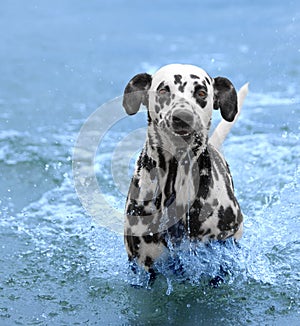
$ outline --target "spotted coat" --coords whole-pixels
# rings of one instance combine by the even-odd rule
[[[222,117],[227,121],[232,121],[237,113],[237,94],[230,81],[222,77],[212,78],[203,70],[195,66],[174,64],[163,67],[151,76],[146,73],[135,75],[125,88],[123,106],[128,114],[135,114],[143,103],[148,109],[148,129],[145,145],[137,161],[135,171],[129,189],[126,205],[124,233],[126,250],[130,261],[136,261],[151,273],[154,262],[161,256],[167,254],[168,243],[177,244],[185,237],[198,241],[225,240],[230,237],[241,238],[243,217],[238,202],[235,197],[233,183],[228,165],[220,152],[209,143],[208,139],[213,109],[220,109]]]

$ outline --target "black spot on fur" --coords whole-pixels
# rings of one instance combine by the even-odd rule
[[[149,146],[152,150],[153,149],[155,145],[154,140],[154,139],[148,132],[148,140]]]
[[[211,233],[211,229],[209,227],[203,234],[203,236],[207,235]]]
[[[209,79],[210,78],[205,77],[205,79],[210,86],[211,84],[211,83]]]
[[[240,210],[239,210],[237,218],[237,223],[240,224],[241,224],[243,220],[243,216]]]
[[[235,197],[233,192],[231,188],[228,184],[227,182],[226,184],[226,188],[229,199],[233,202],[235,201]]]
[[[163,147],[162,142],[162,140],[160,134],[160,130],[159,130],[157,125],[153,125],[153,138],[156,140],[155,145],[155,149],[157,150],[158,156],[158,161],[156,165],[157,166],[165,172],[166,170],[166,162],[162,147]]]
[[[192,74],[189,76],[193,79],[200,79],[200,77],[196,75]]]
[[[126,242],[128,247],[131,254],[131,257],[128,258],[131,260],[136,257],[138,258],[139,256],[139,246],[141,242],[140,238],[135,236],[127,235],[125,236],[125,240]]]
[[[177,175],[178,163],[176,159],[174,158],[172,158],[169,162],[169,166],[167,178],[164,191],[165,197],[166,198],[165,201],[164,205],[166,205],[169,198],[174,195],[176,198],[175,184]]]
[[[187,82],[184,82],[183,84],[182,79],[182,75],[174,75],[174,83],[175,85],[179,84],[178,90],[183,93],[186,85],[187,85]]]
[[[160,209],[161,208],[162,194],[160,191],[159,193],[154,200],[154,204],[157,209]]]
[[[169,197],[165,199],[165,203],[164,205],[165,207],[169,207],[171,204],[172,206],[172,204],[176,198],[176,194],[174,193],[172,193]]]
[[[194,156],[198,156],[199,154],[199,150],[202,145],[203,141],[200,135],[195,131],[193,133],[193,138],[194,142],[191,147],[192,151]]]
[[[137,161],[137,172],[139,173],[142,167],[142,163],[143,151],[139,156],[138,160]]]
[[[231,175],[229,166],[227,162],[226,163],[226,170],[225,168],[226,182],[228,184],[232,184],[233,190],[234,188],[232,177]]]
[[[163,88],[165,84],[163,80],[159,85],[158,84],[157,91],[158,91]]]
[[[190,210],[187,214],[186,219],[187,217],[187,221],[190,231],[190,236],[193,238],[197,237],[200,233],[200,229],[202,224],[199,219],[199,215],[201,211],[202,206],[200,200],[198,199],[196,199],[193,204]]]
[[[164,154],[163,156],[163,151],[160,147],[156,150],[158,151],[159,163],[159,167],[164,171],[166,171],[166,162]]]
[[[130,184],[128,195],[128,197],[129,195],[131,200],[135,200],[138,199],[140,191],[139,183],[139,179],[134,177],[133,177]]]
[[[226,240],[226,239],[228,236],[228,232],[227,231],[223,231],[221,232],[217,235],[217,239],[220,241],[222,241]]]
[[[151,267],[153,264],[153,260],[150,256],[146,256],[145,263],[144,263],[146,267]]]
[[[224,207],[222,206],[221,206],[218,213],[219,220],[218,224],[218,228],[222,231],[227,231],[231,230],[235,222],[235,216],[233,211],[231,207],[227,207],[224,211]]]
[[[144,157],[143,155],[142,166],[149,172],[154,168],[156,167],[156,161],[155,161],[145,153]]]
[[[160,234],[156,233],[152,235],[148,234],[150,235],[144,235],[143,238],[144,241],[149,244],[150,243],[159,243],[160,239],[159,235]]]
[[[149,157],[147,153],[147,149],[145,149],[140,155],[137,162],[137,170],[138,174],[140,172],[142,168],[144,168],[149,172],[154,168],[157,166],[157,162],[150,157]]]
[[[219,200],[215,198],[213,201],[212,205],[215,206],[217,206],[219,204]]]
[[[200,229],[199,232],[198,236],[204,236],[202,235],[206,232],[205,231],[204,229]]]
[[[131,199],[129,205],[128,204],[126,215],[127,213],[127,217],[131,226],[134,225],[136,225],[138,222],[138,217],[140,217],[152,215],[152,212],[149,211],[149,212],[146,211],[146,207],[149,202],[149,201],[144,200],[146,201],[137,202],[137,200],[133,199]]]
[[[175,86],[177,84],[181,84],[182,83],[181,79],[182,81],[182,75],[177,74],[179,75],[174,75],[174,80]]]
[[[212,177],[211,172],[211,162],[209,154],[207,150],[207,149],[199,156],[198,161],[198,166],[199,172],[205,170],[207,174],[203,175],[200,175],[200,181],[195,180],[197,181],[195,182],[199,182],[199,185],[195,184],[195,189],[196,189],[198,185],[197,198],[201,198],[206,199],[209,192]]]
[[[179,86],[178,89],[179,91],[183,93],[186,85],[187,85],[187,82],[185,82]]]
[[[139,187],[139,179],[134,177],[132,179],[132,183],[135,187]]]
[[[197,197],[202,197],[200,198],[206,199],[209,192],[210,178],[210,176],[205,176],[207,175],[200,177],[200,185],[198,187]]]

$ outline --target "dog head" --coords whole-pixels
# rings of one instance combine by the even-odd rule
[[[148,108],[148,114],[149,124],[153,123],[169,134],[189,138],[194,132],[207,135],[210,124],[213,109],[220,109],[222,117],[227,121],[232,122],[237,112],[237,94],[235,89],[230,81],[223,77],[212,78],[202,69],[192,65],[173,64],[162,67],[152,76],[146,73],[138,74],[131,79],[125,88],[123,100],[123,105],[126,111],[129,115],[136,114],[142,104]]]

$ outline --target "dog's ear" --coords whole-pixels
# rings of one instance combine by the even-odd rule
[[[131,79],[127,85],[124,91],[123,102],[123,106],[128,114],[131,115],[136,114],[139,109],[141,104],[147,105],[147,92],[151,85],[152,79],[151,75],[146,73],[138,74]]]
[[[229,122],[233,121],[238,111],[237,100],[237,93],[231,81],[226,78],[222,77],[215,77],[214,80],[214,109],[220,108],[222,117]]]

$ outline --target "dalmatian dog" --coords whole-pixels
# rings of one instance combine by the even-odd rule
[[[222,155],[213,143],[220,144],[228,131],[238,115],[238,99],[236,90],[228,79],[221,77],[212,78],[202,69],[194,65],[172,64],[163,67],[152,75],[145,73],[138,74],[130,80],[124,91],[123,105],[128,115],[135,115],[143,104],[147,108],[148,122],[147,135],[144,147],[137,161],[134,174],[132,178],[126,203],[124,238],[129,260],[143,267],[154,277],[155,273],[154,263],[161,257],[167,255],[170,244],[176,246],[184,239],[206,242],[213,241],[224,241],[231,237],[237,240],[241,238],[243,230],[243,216],[238,202],[235,196],[233,183],[228,165]],[[219,109],[223,119],[212,137],[213,141],[208,141],[213,109]],[[222,139],[218,138],[218,132]]]

